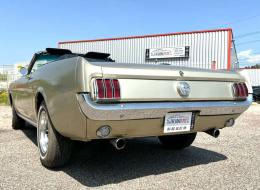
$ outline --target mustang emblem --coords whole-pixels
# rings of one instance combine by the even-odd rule
[[[183,81],[179,82],[177,86],[177,90],[180,96],[184,97],[188,97],[190,93],[191,89],[190,90],[190,85],[186,82]]]

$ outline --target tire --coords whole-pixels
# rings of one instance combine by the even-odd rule
[[[51,122],[50,119],[45,103],[43,102],[40,107],[38,112],[37,131],[37,142],[40,156],[40,160],[43,166],[47,167],[48,168],[55,168],[60,167],[66,164],[69,160],[71,155],[72,147],[72,142],[69,138],[64,137],[57,132]]]
[[[185,148],[191,145],[195,139],[197,134],[198,133],[190,133],[188,134],[175,135],[167,136],[159,136],[158,138],[163,147],[171,149],[180,150]]]
[[[14,107],[14,105],[12,105],[12,129],[16,130],[24,128],[25,124],[25,121],[21,118],[19,117]]]

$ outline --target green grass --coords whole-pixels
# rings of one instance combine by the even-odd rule
[[[8,105],[9,104],[8,99],[8,93],[5,91],[0,91],[0,105]]]

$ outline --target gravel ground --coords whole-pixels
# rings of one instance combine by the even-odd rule
[[[126,150],[120,151],[116,151],[109,143],[102,141],[86,143],[76,143],[75,146],[73,156],[69,165],[58,170],[49,170],[40,165],[36,144],[36,129],[32,127],[28,126],[23,130],[17,130],[15,131],[11,129],[11,109],[8,107],[0,106],[0,189],[85,189],[90,188],[113,189],[215,189],[260,189],[260,105],[255,104],[237,120],[235,127],[223,129],[219,138],[215,139],[204,133],[198,134],[196,140],[192,146],[182,151],[175,151],[165,150],[161,148],[156,138],[144,138],[129,140]]]

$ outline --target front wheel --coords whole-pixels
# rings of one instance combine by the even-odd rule
[[[37,132],[37,136],[38,148],[39,150],[41,163],[45,166],[49,168],[52,168],[59,167],[65,164],[69,161],[71,153],[72,145],[72,143],[70,139],[64,137],[57,132],[53,126],[50,120],[45,103],[42,103],[39,109],[38,113]]]
[[[166,136],[159,136],[158,138],[161,144],[166,148],[174,149],[178,150],[183,149],[191,145],[195,139],[197,134],[198,133],[191,133],[187,134],[176,135]]]

